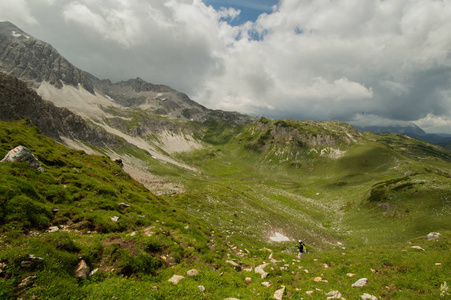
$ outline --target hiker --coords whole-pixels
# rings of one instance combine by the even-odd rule
[[[302,258],[304,254],[306,251],[305,244],[301,241],[303,240],[299,240],[299,245],[297,247],[299,250],[298,258]]]

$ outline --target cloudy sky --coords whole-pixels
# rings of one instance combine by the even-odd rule
[[[445,0],[217,0],[0,0],[0,20],[8,20],[35,37],[50,43],[63,55],[78,67],[99,77],[116,81],[139,77],[149,82],[165,84],[187,94],[194,100],[210,108],[236,111],[275,118],[346,121],[355,124],[403,124],[414,123],[429,132],[451,133],[451,0]]]

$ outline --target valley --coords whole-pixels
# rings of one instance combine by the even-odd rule
[[[140,78],[116,83],[99,79],[78,69],[60,56],[51,46],[28,35],[9,22],[2,22],[0,28],[0,151],[0,158],[19,145],[27,146],[46,171],[38,172],[23,162],[0,162],[0,299],[273,299],[280,293],[284,299],[360,299],[367,293],[371,299],[449,299],[451,232],[451,151],[402,134],[363,132],[346,123],[332,121],[322,122],[251,118],[240,113],[209,110],[169,87],[147,83]],[[297,259],[296,244],[302,238],[308,250],[302,259]],[[359,278],[368,278],[368,283],[361,287],[352,286]],[[179,283],[172,280],[174,275],[184,276]],[[79,273],[84,265],[89,272]]]

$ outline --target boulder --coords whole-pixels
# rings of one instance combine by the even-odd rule
[[[82,259],[79,263],[75,272],[76,277],[80,280],[86,280],[88,277],[90,273],[90,269],[86,262],[83,260]]]
[[[0,163],[7,162],[26,162],[32,167],[36,169],[40,172],[45,172],[45,171],[41,166],[39,162],[34,156],[29,149],[23,146],[20,145],[9,151],[6,155],[0,162]]]
[[[362,287],[367,285],[368,283],[368,279],[366,278],[362,278],[360,279],[353,284],[352,283],[352,287]]]

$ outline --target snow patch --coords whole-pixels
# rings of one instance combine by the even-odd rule
[[[29,39],[29,36],[26,36],[22,34],[15,32],[17,31],[12,31],[12,36],[16,38],[18,38],[23,36],[28,39]]]
[[[291,239],[284,235],[278,232],[276,232],[273,234],[274,235],[268,238],[272,241],[279,242],[291,241]]]

